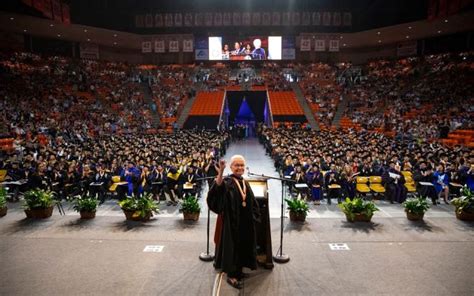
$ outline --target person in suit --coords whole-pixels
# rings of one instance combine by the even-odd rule
[[[90,186],[90,194],[93,196],[98,196],[99,200],[102,205],[105,201],[106,193],[111,181],[111,177],[109,173],[106,172],[104,167],[102,164],[98,164],[96,168],[97,168],[97,171],[94,177]]]

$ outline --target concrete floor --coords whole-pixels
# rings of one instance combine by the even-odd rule
[[[176,207],[162,206],[161,213],[148,223],[126,222],[115,201],[109,201],[99,209],[96,219],[82,222],[66,203],[67,216],[59,216],[57,209],[50,219],[39,221],[26,219],[18,204],[9,204],[9,214],[0,220],[0,295],[211,295],[216,273],[211,264],[200,261],[197,256],[206,250],[206,210],[201,215],[201,219],[195,223],[184,223]],[[272,271],[260,269],[251,273],[251,277],[245,280],[244,290],[238,291],[223,282],[220,295],[474,295],[474,285],[471,268],[474,264],[474,223],[463,222],[456,219],[451,206],[442,205],[430,210],[425,217],[425,222],[411,222],[406,219],[401,206],[379,202],[380,212],[374,214],[373,223],[349,224],[335,205],[313,208],[306,223],[294,224],[285,219],[283,252],[290,256],[290,262],[282,265],[276,264]],[[227,159],[234,153],[243,154],[260,173],[271,174],[273,169],[271,161],[256,142],[248,141],[230,146]],[[270,199],[273,254],[277,253],[279,242],[279,192],[271,186]],[[346,243],[350,250],[334,251],[328,246],[332,243]],[[163,246],[162,253],[143,252],[146,246]],[[215,216],[211,215],[211,236],[214,232]]]

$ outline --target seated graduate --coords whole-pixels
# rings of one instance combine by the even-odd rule
[[[110,185],[111,179],[111,177],[109,173],[107,173],[103,164],[98,164],[96,167],[97,171],[92,181],[89,192],[91,196],[95,196],[97,195],[99,199],[101,204],[104,203],[107,191]]]
[[[321,172],[319,167],[317,164],[313,164],[311,168],[306,177],[311,189],[311,195],[313,202],[315,205],[319,205],[323,195],[322,189],[324,184],[324,180],[322,172]]]
[[[198,178],[195,172],[195,167],[193,166],[188,166],[186,171],[182,176],[182,184],[179,185],[182,186],[182,192],[186,195],[190,194],[191,195],[196,196],[197,192],[197,180]]]
[[[139,187],[139,194],[145,194],[152,193],[152,173],[150,170],[148,165],[144,165],[141,172],[140,176]]]
[[[167,177],[163,167],[161,164],[159,164],[153,168],[151,180],[152,184],[152,190],[154,197],[154,199],[159,200],[161,196],[164,196],[165,188],[166,190]]]
[[[230,167],[232,175],[224,178],[223,175],[226,165],[225,160],[219,160],[219,166],[218,175],[208,194],[207,203],[210,209],[214,212],[219,215],[216,227],[215,239],[216,247],[216,253],[214,267],[221,270],[227,274],[227,282],[234,287],[239,289],[243,287],[241,280],[245,277],[241,268],[246,267],[252,269],[256,269],[257,265],[256,254],[257,256],[255,222],[260,220],[260,213],[258,205],[249,183],[241,177],[245,171],[245,159],[239,155],[234,155],[231,159]]]
[[[307,183],[306,174],[303,172],[301,164],[300,165],[299,163],[295,165],[295,170],[291,177],[296,182],[290,187],[297,193],[301,193],[303,199],[307,197],[308,196],[308,192],[307,187],[304,189],[297,189],[296,184],[305,184]]]
[[[139,194],[139,184],[141,172],[140,171],[136,166],[135,168],[135,163],[132,161],[128,161],[128,163],[126,167],[122,172],[121,178],[128,183],[128,195],[131,196],[133,195],[138,196]]]
[[[179,186],[180,184],[180,177],[181,173],[175,167],[171,166],[167,175],[167,193],[170,199],[170,200],[167,201],[167,205],[177,205],[177,200],[182,198],[181,197],[181,191]]]
[[[342,196],[341,194],[340,179],[340,175],[336,168],[335,164],[331,164],[330,166],[330,170],[326,172],[325,177],[325,184],[327,192],[327,201],[330,206],[331,202],[332,197],[333,198],[337,198],[338,203],[341,203]]]
[[[64,190],[64,197],[72,197],[77,195],[80,193],[80,189],[79,185],[80,175],[77,173],[76,168],[74,164],[70,164],[66,172],[63,176]]]
[[[385,188],[385,196],[388,201],[393,204],[395,202],[402,203],[406,198],[407,191],[404,185],[405,183],[405,178],[401,172],[401,168],[399,164],[391,161],[387,170],[383,173],[382,178],[382,183]]]
[[[449,175],[445,170],[445,169],[444,165],[440,163],[441,164],[438,164],[437,168],[433,175],[434,181],[433,183],[435,187],[438,197],[442,195],[443,195],[444,203],[449,204],[448,198],[449,196]]]
[[[433,205],[438,204],[437,199],[437,194],[433,183],[435,179],[434,178],[432,168],[428,167],[426,161],[422,160],[419,164],[418,168],[414,171],[413,178],[416,183],[416,188],[417,192],[421,197],[426,198],[431,198]],[[431,185],[425,185],[430,183]]]
[[[352,166],[348,164],[346,164],[341,174],[341,183],[342,191],[345,197],[346,195],[349,199],[353,200],[356,194],[356,189],[355,174],[354,174]]]

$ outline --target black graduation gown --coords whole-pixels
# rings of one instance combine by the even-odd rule
[[[219,269],[227,273],[239,272],[242,267],[247,267],[251,269],[256,269],[257,265],[256,257],[257,253],[256,248],[256,240],[255,221],[260,221],[260,213],[258,204],[250,187],[250,184],[246,181],[247,194],[246,199],[246,207],[242,207],[242,198],[239,190],[231,177],[226,177],[219,187],[215,182],[209,191],[207,199],[207,204],[212,211],[221,216],[222,225],[216,227],[216,231],[221,231],[217,234],[220,238],[216,246],[216,254],[214,266]]]

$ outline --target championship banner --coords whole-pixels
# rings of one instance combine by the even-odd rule
[[[293,37],[283,37],[282,40],[282,60],[295,60],[296,56],[295,43],[295,38]]]
[[[236,26],[240,26],[241,24],[241,14],[238,12],[234,12],[233,15],[233,25]]]
[[[227,12],[228,13],[223,13],[223,25],[226,26],[231,26],[232,24],[232,14]]]
[[[310,51],[311,49],[311,39],[307,37],[301,37],[300,42],[300,51]]]
[[[144,16],[142,15],[136,15],[135,18],[135,26],[138,28],[143,28],[144,26]]]
[[[250,26],[251,24],[251,16],[249,12],[246,12],[242,13],[242,25],[245,26]]]
[[[292,15],[292,25],[295,26],[299,26],[300,24],[300,13],[298,12],[293,12]]]
[[[333,17],[333,25],[336,26],[341,26],[342,21],[341,18],[341,13],[339,12],[334,12]]]
[[[170,13],[166,13],[164,18],[165,22],[165,27],[173,27],[174,22],[173,19],[173,14]]]
[[[174,23],[176,27],[181,27],[183,23],[182,14],[180,13],[175,13],[174,16]]]
[[[269,12],[264,12],[262,16],[262,25],[266,26],[270,26],[271,24],[271,13]]]
[[[272,17],[272,25],[275,26],[280,26],[281,24],[281,16],[280,12],[273,12]]]
[[[312,25],[315,26],[320,26],[321,24],[321,13],[319,12],[313,12],[312,15]]]
[[[338,52],[339,50],[339,40],[330,40],[329,43],[329,51],[332,52]]]
[[[210,27],[213,25],[213,14],[211,13],[205,13],[205,26]]]
[[[155,53],[165,53],[165,44],[164,40],[155,40],[154,43],[154,49]]]
[[[93,44],[93,43],[88,42],[86,43],[80,43],[79,48],[80,59],[89,59],[98,60],[99,58],[99,48],[97,44]]]
[[[68,5],[64,3],[61,6],[62,11],[63,23],[66,24],[71,24],[70,13],[69,5]]]
[[[152,42],[150,41],[143,41],[142,44],[142,53],[151,53],[152,51]]]
[[[291,13],[289,12],[284,12],[282,15],[282,25],[285,26],[289,26],[291,21]]]
[[[209,60],[209,49],[208,51],[209,46],[209,42],[207,37],[204,37],[200,38],[196,38],[195,41],[195,60]]]
[[[343,26],[352,26],[352,14],[349,12],[344,12],[343,17]]]
[[[155,27],[159,27],[160,28],[164,26],[164,19],[163,14],[155,14]]]
[[[222,18],[222,13],[215,13],[214,16],[214,26],[220,27],[221,26],[222,26],[223,19]],[[184,51],[184,48],[183,49]]]
[[[259,26],[261,23],[261,16],[260,12],[254,12],[252,15],[252,25],[257,26]]]
[[[194,20],[195,22],[195,26],[203,26],[204,24],[204,14],[202,13],[196,13],[195,16]]]
[[[331,24],[331,13],[329,12],[323,12],[323,25],[326,26],[330,26]]]
[[[154,25],[154,19],[152,14],[146,14],[145,17],[145,27],[150,28],[152,28]]]
[[[62,22],[62,13],[61,4],[60,0],[52,0],[52,6],[53,18],[55,21]]]
[[[194,51],[193,46],[193,39],[184,39],[183,42],[183,52],[192,52]]]
[[[325,51],[325,40],[323,39],[316,39],[315,42],[315,51]]]
[[[311,25],[311,14],[308,12],[303,12],[302,14],[301,21],[301,25],[303,26],[307,26]]]
[[[169,43],[169,52],[179,52],[179,42],[176,40],[170,40]]]
[[[186,13],[184,17],[184,26],[189,27],[193,26],[193,14],[191,13]]]

